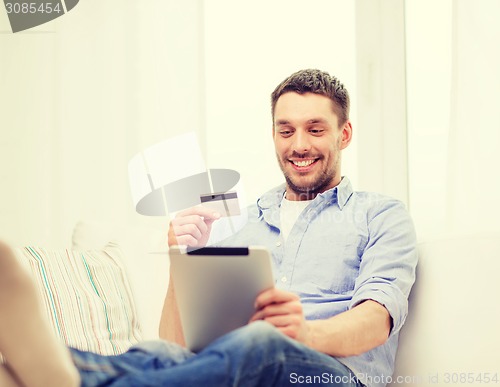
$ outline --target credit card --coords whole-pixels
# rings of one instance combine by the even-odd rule
[[[237,192],[225,192],[223,193],[218,193],[204,194],[200,195],[200,199],[202,207],[208,208],[212,210],[221,214],[221,216],[231,216],[240,215],[241,213],[238,199]]]

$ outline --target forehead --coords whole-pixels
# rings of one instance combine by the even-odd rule
[[[311,93],[300,94],[295,92],[287,92],[279,97],[276,103],[274,113],[274,121],[308,121],[312,119],[337,120],[337,115],[334,110],[333,102],[327,96]]]

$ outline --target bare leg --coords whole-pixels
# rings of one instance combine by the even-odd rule
[[[0,386],[5,387],[24,387],[15,377],[15,375],[8,369],[6,365],[1,365],[0,363]]]
[[[56,386],[67,387],[79,385],[79,376],[67,349],[58,341],[41,311],[35,288],[29,276],[19,264],[8,246],[0,241],[0,351],[7,360],[8,366],[0,369],[0,381],[8,380],[8,369],[11,373],[11,385],[16,387],[16,380],[19,386],[33,387]]]

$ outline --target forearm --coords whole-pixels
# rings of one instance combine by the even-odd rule
[[[385,343],[390,332],[391,326],[391,318],[385,307],[374,301],[368,300],[358,305],[352,309],[326,320],[315,320],[307,321],[307,339],[305,344],[314,349],[332,356],[343,357],[358,355]]]
[[[176,343],[182,346],[185,346],[185,342],[180,317],[178,310],[175,294],[175,290],[172,282],[172,278],[170,278],[169,285],[163,308],[160,322],[159,333],[160,338],[172,342]]]

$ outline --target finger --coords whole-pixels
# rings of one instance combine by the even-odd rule
[[[288,319],[284,318],[284,316],[275,316],[264,320],[272,325],[276,328],[282,333],[292,339],[297,340],[304,343],[306,342],[303,337],[303,327],[300,318]],[[248,322],[251,323],[252,321]]]
[[[186,217],[172,220],[170,223],[168,234],[168,242],[169,246],[176,245],[185,244],[180,242],[179,238],[184,235],[190,235],[194,238],[198,240],[204,235],[209,232],[209,228],[199,216],[194,215]],[[193,242],[189,244],[191,246]]]
[[[301,336],[301,327],[299,322],[291,321],[288,319],[286,319],[282,316],[276,316],[263,320],[271,324],[276,328],[282,333],[287,336],[295,340],[302,341],[298,338]]]
[[[278,328],[290,327],[290,328],[294,329],[298,329],[300,326],[300,319],[298,316],[294,315],[287,315],[285,316],[273,316],[265,318],[264,321],[265,321],[273,325]]]
[[[194,247],[205,246],[211,231],[212,223],[216,220],[220,218],[220,214],[212,211],[207,211],[207,209],[200,206],[189,208],[177,214],[175,218],[170,221],[168,233],[168,246],[179,245],[186,245]]]
[[[275,288],[270,289],[266,290],[259,294],[256,299],[254,305],[255,309],[260,309],[272,303],[282,303],[292,301],[299,300],[299,298],[296,294],[279,289]]]
[[[219,219],[221,216],[221,214],[211,209],[206,208],[202,206],[198,205],[198,206],[191,207],[182,211],[179,212],[176,216],[176,218],[181,218],[186,216],[195,215],[202,217],[208,221],[213,221]]]
[[[251,318],[257,320],[262,319],[266,319],[267,317],[283,315],[296,315],[303,316],[303,309],[302,304],[298,301],[291,301],[291,302],[276,304],[271,304],[257,311]]]
[[[199,230],[199,231],[203,233],[207,232],[208,228],[207,224],[205,223],[204,219],[197,215],[189,215],[191,216],[181,217],[183,218],[174,219],[171,221],[171,225],[175,228],[181,227],[187,225],[192,225],[196,226]]]
[[[206,231],[206,227],[204,232],[202,232],[198,226],[194,224],[184,224],[186,225],[178,226],[174,227],[174,232],[177,237],[183,236],[186,235],[190,235],[197,240],[199,240],[203,235]]]
[[[171,233],[169,230],[169,234],[174,234],[175,238],[179,237],[183,235],[192,235],[196,240],[201,241],[207,239],[210,233],[211,225],[207,225],[199,216],[194,215],[184,218],[175,220],[171,222]]]
[[[183,245],[193,247],[198,247],[198,240],[192,236],[190,235],[183,235],[181,236],[176,236],[176,243],[175,241],[174,245]]]

